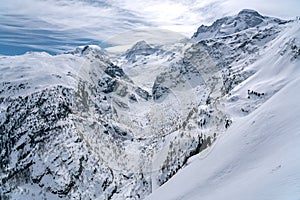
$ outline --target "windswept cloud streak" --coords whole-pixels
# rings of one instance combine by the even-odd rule
[[[265,14],[286,18],[297,15],[299,6],[299,0],[293,0],[282,1],[278,0],[265,0],[263,3],[258,0],[254,0],[247,3],[236,0],[166,0],[164,1],[154,0],[52,0],[2,0],[0,8],[0,54],[18,54],[23,53],[28,50],[45,50],[52,53],[63,51],[74,48],[74,46],[92,43],[104,45],[103,42],[123,32],[139,28],[161,28],[178,32],[190,37],[199,25],[210,23],[214,20],[229,14],[234,14],[243,8],[253,8]]]

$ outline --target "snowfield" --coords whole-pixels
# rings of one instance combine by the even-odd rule
[[[298,199],[300,195],[300,122],[300,110],[299,105],[300,97],[299,93],[300,79],[298,78],[287,85],[258,109],[247,116],[237,120],[228,130],[226,133],[219,138],[217,143],[208,155],[204,159],[199,155],[195,156],[194,160],[165,184],[158,189],[146,199],[220,199],[263,199],[267,200],[282,199]]]
[[[287,21],[261,15],[253,10],[243,10],[236,15],[219,19],[210,26],[200,26],[192,38],[162,44],[146,41],[139,41],[126,51],[109,51],[93,45],[79,47],[73,51],[53,56],[46,53],[29,52],[19,56],[0,56],[0,199],[97,199],[101,200],[146,199],[160,200],[189,199],[221,200],[225,199],[260,200],[299,200],[300,194],[300,25],[299,19]]]
[[[292,54],[286,57],[281,53],[286,51],[286,44],[292,41],[300,42],[300,29],[299,22],[296,22],[271,43],[259,60],[247,68],[258,70],[253,76],[233,89],[226,105],[227,111],[233,118],[233,124],[225,133],[218,138],[216,144],[207,152],[200,153],[194,157],[189,164],[166,183],[152,193],[146,200],[171,199],[205,199],[209,200],[236,199],[250,200],[257,199],[269,200],[300,199],[300,193],[300,95],[299,91],[300,83],[300,61],[293,59]],[[238,111],[251,105],[247,102],[256,103],[250,99],[257,97],[246,98],[248,89],[268,93],[270,97],[251,113],[245,116],[241,115]],[[229,101],[234,97],[234,102]]]

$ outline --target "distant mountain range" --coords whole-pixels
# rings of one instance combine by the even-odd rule
[[[185,199],[293,199],[300,196],[300,159],[298,155],[300,148],[300,105],[300,97],[298,93],[300,69],[300,20],[285,20],[264,16],[253,10],[245,9],[235,15],[216,20],[211,26],[201,25],[192,37],[175,43],[162,44],[140,41],[120,55],[113,55],[95,45],[83,46],[69,52],[53,56],[43,52],[31,52],[18,56],[0,56],[0,199]]]

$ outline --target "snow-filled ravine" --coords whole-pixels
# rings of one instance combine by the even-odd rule
[[[141,40],[124,52],[112,52],[94,45],[84,46],[62,54],[53,55],[43,52],[31,52],[18,56],[0,56],[0,199],[167,199],[273,199],[300,199],[300,93],[300,23],[298,19],[288,21],[262,15],[255,11],[246,9],[236,15],[219,19],[210,26],[201,25],[191,39],[182,39],[177,42],[157,44]]]

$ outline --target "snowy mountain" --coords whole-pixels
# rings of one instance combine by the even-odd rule
[[[144,41],[139,41],[131,48],[126,51],[126,58],[132,62],[135,62],[136,58],[136,56],[140,55],[141,56],[145,56],[153,54],[153,53],[158,50],[152,47]]]
[[[272,25],[260,26],[258,31],[246,30],[232,35],[200,41],[200,43],[208,44],[208,48],[212,50],[210,54],[218,60],[222,60],[221,64],[230,70],[225,78],[225,89],[228,93],[224,98],[227,112],[233,122],[226,132],[218,137],[214,145],[191,159],[185,168],[181,170],[170,180],[152,193],[147,199],[209,199],[214,200],[227,199],[297,199],[300,195],[300,175],[299,171],[300,165],[299,149],[300,133],[300,119],[298,103],[300,99],[298,92],[300,82],[299,75],[300,71],[299,67],[300,25],[298,20],[282,25]],[[254,54],[252,58],[241,62],[241,58]],[[240,79],[243,73],[249,78],[245,80]],[[217,43],[217,54],[213,49]],[[238,48],[230,50],[236,43]],[[226,84],[227,80],[231,80],[230,84]]]
[[[71,52],[53,56],[46,53],[30,52],[20,56],[0,56],[0,176],[1,180],[0,195],[1,199],[196,199],[220,199],[224,197],[239,199],[279,199],[299,196],[300,178],[298,157],[300,133],[297,89],[299,85],[300,25],[299,20],[289,21],[263,16],[253,10],[242,10],[238,15],[217,20],[210,26],[200,26],[190,41],[182,41],[175,44],[149,44],[142,40],[118,57],[110,58],[109,53],[95,45],[80,47]]]
[[[201,25],[198,29],[194,34],[192,38],[196,40],[208,39],[211,38],[224,36],[232,34],[248,29],[253,28],[257,28],[268,25],[269,24],[283,24],[288,22],[286,21],[275,18],[260,15],[257,11],[252,10],[248,9],[245,9],[241,11],[235,16],[225,17],[217,20],[210,26]]]

